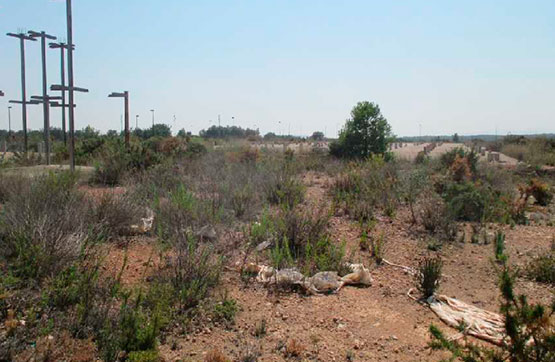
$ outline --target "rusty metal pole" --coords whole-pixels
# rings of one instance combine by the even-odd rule
[[[20,41],[20,48],[21,70],[21,89],[22,97],[20,102],[10,101],[12,103],[17,103],[21,104],[22,108],[22,125],[24,137],[24,152],[27,153],[28,149],[27,121],[27,108],[26,85],[25,60],[25,40],[34,41],[37,40],[23,33],[16,34],[12,33],[6,34],[11,37],[18,38]]]

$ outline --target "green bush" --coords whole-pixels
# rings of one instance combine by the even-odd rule
[[[494,249],[495,253],[495,257],[497,261],[505,261],[506,257],[505,252],[505,236],[503,232],[499,231],[497,231],[495,235]]]
[[[235,317],[239,309],[239,307],[235,299],[230,298],[226,295],[222,296],[222,300],[215,305],[213,311],[214,319],[221,322],[228,323],[234,323]]]
[[[464,221],[479,222],[484,220],[487,212],[486,207],[491,199],[491,195],[487,189],[478,187],[473,182],[467,182],[463,183],[451,183],[447,185],[446,191],[443,197],[446,201],[450,214],[460,221]]]

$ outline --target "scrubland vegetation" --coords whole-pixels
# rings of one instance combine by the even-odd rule
[[[0,323],[0,360],[24,359],[51,360],[71,359],[71,354],[80,353],[86,358],[110,361],[159,361],[160,347],[209,327],[233,331],[236,317],[245,307],[227,291],[226,273],[240,274],[243,288],[254,288],[250,282],[256,275],[248,263],[266,264],[277,269],[293,268],[308,277],[322,271],[335,271],[341,276],[347,274],[346,262],[360,262],[382,271],[393,250],[384,225],[406,217],[406,233],[425,241],[421,246],[424,259],[414,256],[412,285],[419,291],[421,303],[448,283],[442,253],[455,253],[467,243],[486,245],[483,250],[499,271],[502,301],[500,310],[506,321],[507,343],[497,350],[447,339],[439,327],[431,326],[432,349],[447,349],[454,357],[467,361],[549,361],[555,358],[555,338],[553,332],[553,307],[529,303],[525,296],[517,297],[514,290],[515,280],[527,279],[547,288],[553,287],[555,263],[552,250],[536,255],[518,272],[506,250],[508,241],[501,229],[539,223],[532,218],[530,213],[545,213],[542,226],[553,227],[553,177],[532,168],[509,169],[479,161],[478,155],[466,148],[456,148],[438,158],[420,157],[414,162],[397,160],[386,150],[392,135],[376,104],[362,103],[353,108],[352,117],[329,154],[318,150],[302,153],[252,149],[247,141],[221,141],[218,149],[212,141],[223,131],[215,127],[204,132],[205,139],[184,134],[172,138],[162,127],[135,134],[128,150],[115,134],[101,136],[90,129],[80,137],[77,147],[79,164],[94,166],[94,173],[85,184],[78,175],[60,171],[33,176],[0,172]],[[127,254],[117,270],[106,267],[109,253],[114,247],[126,249],[138,239],[153,247],[138,283],[129,283],[124,279],[128,263]],[[549,147],[539,139],[505,143],[501,150],[510,154],[521,146],[522,160],[534,164],[552,165],[548,155],[540,159],[536,147]],[[302,359],[306,354],[306,342],[290,337],[272,350],[285,359]],[[336,222],[343,219],[360,233],[355,249],[337,235]],[[319,199],[310,195],[303,177],[314,173],[326,179],[325,192]],[[237,359],[255,362],[262,352],[246,340]],[[20,154],[2,164],[7,170],[41,161]],[[269,333],[266,319],[261,319],[251,333],[260,342]],[[203,357],[207,361],[224,361],[232,359],[214,348]],[[229,130],[233,137],[255,137],[258,132]],[[63,162],[67,157],[63,147],[55,147],[55,158]],[[152,216],[152,228],[140,228]],[[354,360],[356,354],[348,348],[347,359]]]

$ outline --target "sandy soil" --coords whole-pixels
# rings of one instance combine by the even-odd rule
[[[302,345],[302,359],[318,361],[345,361],[348,353],[359,361],[434,361],[446,356],[440,353],[431,354],[427,346],[429,339],[428,328],[431,323],[438,325],[449,335],[457,333],[443,324],[429,308],[408,298],[406,292],[415,285],[412,277],[402,270],[388,266],[374,266],[368,252],[361,252],[358,246],[360,234],[358,226],[346,217],[340,216],[331,219],[332,236],[339,242],[344,240],[353,259],[371,266],[374,283],[369,288],[346,287],[339,294],[308,297],[293,293],[277,293],[253,282],[245,284],[235,270],[228,268],[224,274],[222,286],[241,306],[234,326],[228,327],[208,325],[199,327],[194,333],[183,336],[168,336],[160,347],[161,354],[166,361],[186,360],[202,361],[207,352],[216,348],[236,362],[249,349],[260,352],[260,361],[283,361],[285,357],[278,347],[293,340]],[[441,293],[492,311],[498,311],[499,298],[495,268],[492,258],[492,245],[481,245],[468,243],[445,245],[439,252],[444,260],[444,279],[440,289]],[[387,245],[385,257],[392,262],[415,267],[420,257],[429,253],[421,230],[411,229],[408,210],[401,209],[393,220],[381,217],[375,232],[385,234]],[[504,228],[511,262],[517,265],[526,265],[533,255],[548,250],[555,227],[518,226],[513,229]],[[127,286],[143,281],[155,250],[153,239],[130,240],[127,253],[128,263],[123,278]],[[308,186],[307,202],[310,208],[329,201],[328,190],[329,179],[324,174],[310,173],[303,179]],[[532,302],[549,302],[554,289],[521,278],[517,284],[517,291],[528,294]],[[109,263],[115,271],[120,266],[125,253],[121,247],[114,246],[108,257]],[[267,335],[261,338],[254,337],[254,329],[263,319],[267,324]],[[238,253],[229,266],[241,259]]]

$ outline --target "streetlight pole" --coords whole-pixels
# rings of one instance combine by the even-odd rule
[[[155,115],[155,110],[153,109],[149,110],[152,112],[152,126],[154,129],[155,121],[155,117],[154,113]]]
[[[124,105],[125,125],[125,142],[126,148],[129,148],[130,144],[129,120],[129,94],[128,90],[123,92],[119,92],[121,93],[115,92],[114,92],[107,96],[110,97],[124,98]]]
[[[7,36],[18,38],[20,41],[20,48],[21,70],[21,92],[22,94],[21,101],[10,101],[10,103],[22,104],[22,125],[24,136],[24,152],[26,153],[28,150],[27,120],[27,107],[26,107],[29,102],[27,102],[26,89],[25,59],[25,40],[32,41],[37,41],[33,38],[24,33],[15,34],[13,33],[8,33]]]
[[[136,125],[135,129],[138,129],[138,123],[139,115],[136,115]]]
[[[66,86],[65,61],[65,51],[68,47],[68,45],[62,42],[57,43],[50,43],[49,46],[52,49],[60,49],[61,61],[61,66],[60,70],[61,78],[61,86],[65,88]],[[62,111],[62,128],[64,145],[68,146],[67,145],[66,117],[66,110],[67,106],[66,99],[66,91],[62,89],[61,94],[61,102],[60,107]]]
[[[49,111],[50,103],[48,97],[47,75],[46,56],[46,39],[56,40],[56,37],[47,34],[43,31],[41,32],[29,31],[28,34],[32,37],[41,39],[42,72],[42,87],[44,126],[44,140],[45,144],[46,164],[50,166],[50,122]]]
[[[12,106],[8,106],[8,127],[9,125],[8,132],[8,137],[10,137],[11,133],[11,112]]]

